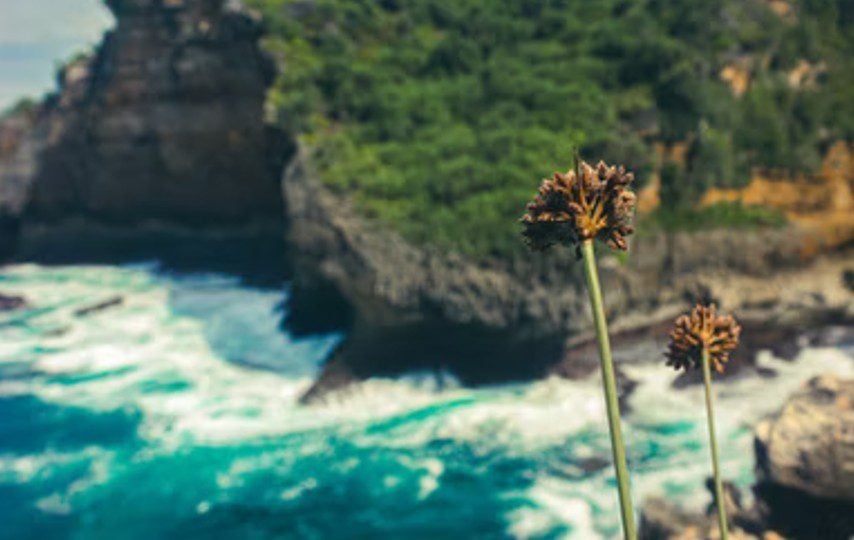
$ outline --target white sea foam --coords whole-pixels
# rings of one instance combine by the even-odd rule
[[[5,381],[0,388],[4,394],[30,393],[44,401],[99,410],[109,410],[129,406],[142,411],[141,436],[157,440],[167,448],[183,444],[189,439],[204,443],[219,443],[301,429],[305,426],[293,421],[292,409],[297,396],[310,382],[310,378],[288,379],[276,373],[251,369],[224,362],[209,345],[202,322],[191,317],[174,316],[169,305],[169,284],[151,278],[146,280],[125,269],[86,267],[73,269],[77,280],[64,282],[61,270],[54,270],[54,280],[24,280],[19,278],[39,273],[36,266],[26,265],[6,270],[5,291],[23,293],[35,306],[52,305],[68,301],[70,306],[39,316],[40,325],[49,327],[52,323],[69,330],[54,337],[38,332],[19,341],[18,346],[0,352],[0,362],[18,361],[26,350],[40,349],[32,360],[32,369],[43,374],[28,385]],[[83,317],[74,317],[73,310],[113,293],[122,295],[124,301],[121,305]],[[271,309],[280,299],[278,292],[270,291],[265,298],[253,290],[248,299]],[[174,392],[143,392],[154,383],[186,385],[184,389]],[[90,381],[71,384],[61,381],[61,376],[94,376]],[[334,343],[334,339],[325,339],[326,349]],[[270,311],[266,316],[275,323],[275,315]]]
[[[649,496],[678,496],[681,505],[699,510],[709,503],[710,495],[699,487],[710,474],[703,389],[699,386],[674,390],[671,385],[676,375],[660,365],[630,365],[623,369],[640,384],[630,400],[632,412],[624,424],[631,460],[633,495],[636,507]],[[854,374],[854,357],[838,349],[805,349],[794,362],[781,360],[763,352],[758,359],[760,366],[776,370],[777,377],[745,377],[714,385],[719,400],[716,412],[723,475],[746,488],[752,481],[753,459],[751,426],[761,418],[779,409],[787,397],[809,378],[826,372],[850,377]],[[508,533],[525,538],[527,528],[559,517],[576,528],[570,538],[602,538],[609,529],[616,538],[619,530],[613,528],[618,509],[615,486],[605,482],[613,476],[610,466],[601,473],[577,482],[547,477],[536,482],[526,495],[529,499],[539,503],[539,510],[528,509],[508,515]],[[645,465],[638,464],[639,454],[631,451],[651,442],[658,445],[658,453],[673,453],[667,460]],[[589,508],[596,510],[592,529],[590,514],[562,515],[554,508],[577,508],[579,501],[585,501]],[[687,424],[689,429],[674,434],[657,432],[659,426]],[[599,429],[605,429],[603,417]]]
[[[288,501],[298,498],[304,493],[317,487],[318,483],[316,479],[312,478],[308,478],[296,484],[296,486],[283,490],[280,495],[281,499]]]
[[[295,402],[311,382],[311,369],[337,341],[337,336],[298,341],[278,331],[275,311],[282,293],[244,288],[233,279],[208,276],[173,278],[159,276],[149,268],[81,267],[53,269],[24,264],[3,269],[0,286],[5,293],[22,294],[34,305],[25,324],[2,326],[0,365],[26,362],[34,377],[0,380],[0,396],[31,395],[49,403],[98,411],[131,410],[139,414],[138,436],[146,443],[135,458],[148,459],[194,445],[217,446],[272,440],[290,434],[328,430],[356,447],[380,447],[414,453],[433,440],[448,440],[467,445],[476,455],[537,456],[546,462],[522,497],[528,503],[515,506],[506,516],[508,534],[520,538],[541,536],[560,524],[571,526],[570,538],[601,538],[618,533],[616,498],[610,466],[584,473],[579,460],[610,460],[604,405],[597,373],[579,382],[553,378],[533,383],[470,390],[451,380],[438,388],[432,373],[394,380],[376,379],[362,383],[318,406],[300,407]],[[674,375],[653,358],[654,363],[624,366],[627,375],[640,382],[630,401],[632,411],[624,425],[632,462],[635,503],[650,495],[679,493],[681,501],[698,508],[709,500],[700,486],[708,471],[702,387],[671,390]],[[725,476],[748,484],[753,466],[749,425],[777,408],[804,379],[823,372],[854,375],[854,363],[849,353],[834,349],[807,349],[792,363],[761,354],[759,363],[778,372],[777,378],[745,377],[717,385],[719,434]],[[48,451],[28,456],[0,456],[0,478],[23,484],[66,460],[89,459],[89,473],[63,489],[40,499],[39,506],[45,512],[69,512],[76,495],[110,479],[113,455],[96,448],[64,455]],[[216,483],[225,494],[244,485],[247,478],[260,471],[288,472],[299,460],[328,451],[326,436],[320,435],[295,447],[273,448],[232,460],[216,474]],[[417,498],[426,503],[442,486],[446,463],[433,457],[403,457],[402,465],[417,476]],[[281,500],[295,500],[319,486],[313,476],[281,488]],[[75,316],[75,310],[121,294],[124,303],[84,317]],[[352,456],[330,465],[345,474],[360,465]],[[400,486],[398,473],[378,477],[377,482]],[[281,372],[252,369],[244,365],[284,366]],[[193,502],[202,514],[214,501]],[[6,322],[22,315],[4,314]]]
[[[513,537],[523,539],[541,536],[561,525],[568,526],[569,530],[565,537],[579,540],[601,538],[601,532],[595,528],[592,513],[592,505],[587,495],[580,490],[577,482],[571,483],[551,477],[544,477],[537,480],[526,494],[532,505],[511,512],[508,516],[508,533]]]
[[[74,496],[108,480],[114,465],[115,455],[110,452],[98,452],[94,458],[89,461],[89,468],[85,475],[73,481],[61,491],[57,491],[36,501],[36,506],[44,512],[59,514],[69,514],[72,508],[71,501]]]
[[[90,446],[78,451],[68,452],[60,452],[53,450],[48,450],[38,454],[18,455],[0,455],[0,482],[7,483],[27,483],[37,479],[40,475],[53,468],[62,467],[78,462],[83,462],[98,459],[109,459],[109,452],[94,446]]]
[[[441,460],[434,458],[430,458],[418,460],[401,459],[410,469],[419,473],[418,488],[417,499],[424,500],[439,487],[440,478],[444,472],[445,466]]]
[[[511,537],[526,540],[530,538],[539,538],[545,536],[557,526],[561,524],[555,519],[547,513],[538,508],[523,506],[508,513],[507,517],[509,524],[507,528],[507,532]]]

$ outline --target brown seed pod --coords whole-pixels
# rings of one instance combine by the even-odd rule
[[[703,349],[708,349],[711,366],[719,373],[723,373],[731,351],[737,347],[741,328],[732,316],[720,316],[716,314],[716,306],[712,304],[708,306],[698,304],[688,313],[678,317],[670,334],[670,342],[667,354],[667,364],[678,370],[701,366]]]
[[[576,169],[563,174],[555,172],[552,178],[543,180],[536,196],[526,207],[527,211],[521,218],[524,228],[523,235],[528,246],[534,250],[543,251],[555,245],[566,245],[579,244],[583,241],[597,238],[605,242],[614,249],[627,250],[626,236],[634,232],[630,224],[636,199],[634,193],[628,188],[635,177],[623,167],[609,166],[600,161],[596,167],[577,161]]]

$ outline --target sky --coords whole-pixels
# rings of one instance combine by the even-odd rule
[[[100,39],[103,32],[113,24],[113,19],[102,0],[0,0],[0,112],[24,97],[38,97],[55,88],[55,72],[61,62],[79,52],[91,49]]]

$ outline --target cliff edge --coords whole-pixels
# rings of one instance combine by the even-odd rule
[[[258,20],[223,0],[113,0],[107,3],[115,16],[116,28],[108,32],[92,55],[77,58],[63,67],[58,75],[59,90],[31,110],[5,119],[0,126],[4,147],[0,153],[1,206],[6,220],[20,216],[26,225],[56,224],[77,217],[111,227],[136,226],[145,221],[192,228],[243,226],[249,223],[265,223],[280,231],[283,209],[277,183],[276,162],[284,152],[263,122],[264,94],[274,75],[274,65],[257,45],[263,29]]]
[[[578,369],[565,363],[566,351],[590,341],[590,315],[581,269],[571,253],[530,254],[509,258],[476,260],[445,250],[413,245],[392,230],[357,214],[348,198],[324,186],[313,169],[311,150],[303,146],[286,170],[282,186],[289,209],[289,236],[295,264],[294,327],[300,330],[300,317],[312,313],[311,320],[323,319],[316,312],[351,312],[351,331],[347,341],[331,361],[329,370],[308,393],[309,399],[364,376],[428,368],[446,368],[470,384],[571,372]],[[692,298],[718,300],[726,310],[737,310],[756,323],[771,320],[780,327],[821,319],[823,323],[851,321],[852,291],[843,284],[843,272],[852,265],[850,254],[844,250],[826,259],[802,251],[810,232],[796,226],[749,231],[716,230],[699,233],[646,232],[635,236],[626,259],[603,253],[601,271],[607,312],[617,335],[670,319]],[[322,306],[315,292],[333,290],[335,302]],[[593,365],[594,354],[584,361]]]

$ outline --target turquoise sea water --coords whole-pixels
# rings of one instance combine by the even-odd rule
[[[155,265],[44,267],[18,264],[0,270],[0,292],[27,297],[29,308],[0,314],[0,538],[614,538],[619,528],[602,401],[597,378],[574,382],[554,380],[476,389],[450,384],[438,389],[429,374],[367,382],[324,405],[303,408],[295,402],[341,335],[296,339],[277,329],[286,288],[254,288],[224,274],[162,274]],[[673,374],[653,358],[649,364],[625,368],[639,382],[626,423],[636,501],[650,495],[665,495],[697,509],[709,502],[701,483],[709,470],[701,389],[669,390]],[[792,364],[761,354],[759,362],[778,371],[776,379],[746,378],[721,387],[719,424],[724,473],[744,487],[752,482],[751,424],[778,406],[808,376],[823,372],[854,373],[851,350],[808,349]],[[81,317],[76,311],[119,295],[123,303]]]

